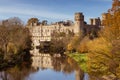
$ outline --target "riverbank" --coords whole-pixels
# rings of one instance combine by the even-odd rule
[[[87,57],[87,53],[83,53],[85,54],[76,52],[74,53],[67,53],[65,54],[75,60],[84,72],[87,72],[87,64],[88,58]]]

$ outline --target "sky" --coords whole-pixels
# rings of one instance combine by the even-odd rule
[[[74,14],[77,12],[82,12],[84,14],[85,18],[85,19],[88,23],[89,19],[90,18],[101,17],[101,14],[105,12],[107,12],[108,9],[111,8],[112,0],[0,0],[0,20],[9,19],[7,18],[14,17],[18,17],[23,21],[26,23],[28,19],[33,18],[31,17],[35,17],[37,18],[41,21],[44,20],[48,20],[48,22],[52,22],[64,20],[74,20]]]

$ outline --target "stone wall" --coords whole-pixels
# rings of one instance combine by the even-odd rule
[[[57,24],[43,25],[35,25],[37,24],[28,26],[29,29],[32,37],[32,40],[33,44],[31,45],[35,46],[39,46],[40,44],[40,42],[47,41],[51,41],[52,33],[55,32],[59,32],[57,33],[61,32],[65,32],[67,35],[70,30],[72,32],[76,35],[80,33],[81,32],[85,32],[82,30],[88,30],[88,31],[93,29],[89,29],[94,27],[95,28],[96,28],[100,26],[101,22],[99,18],[90,19],[91,24],[86,24],[85,25],[84,17],[83,13],[75,13],[75,21],[74,23],[70,25],[66,25],[62,22],[56,23]],[[89,27],[87,26],[89,25]]]

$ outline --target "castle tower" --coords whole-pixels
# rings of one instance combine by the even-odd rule
[[[75,13],[75,25],[74,30],[75,34],[79,34],[82,29],[84,26],[84,17],[83,13],[78,12],[80,13]]]
[[[91,18],[90,21],[90,25],[95,25],[100,26],[101,25],[101,21],[99,17],[97,18]]]
[[[93,19],[91,17],[90,21],[90,25],[93,25]]]

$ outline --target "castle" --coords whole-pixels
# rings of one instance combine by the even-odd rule
[[[29,29],[32,36],[33,47],[34,46],[39,46],[40,44],[40,42],[47,41],[51,41],[51,39],[52,35],[51,35],[54,31],[59,32],[65,32],[67,34],[70,32],[68,31],[75,33],[73,34],[77,35],[81,32],[85,34],[89,34],[89,36],[91,32],[94,31],[98,31],[101,25],[101,21],[100,18],[93,18],[95,19],[91,18],[90,20],[90,24],[88,24],[84,21],[84,17],[83,13],[80,12],[76,13],[75,12],[74,21],[74,22],[69,21],[67,22],[58,22],[53,24],[47,25],[48,24],[44,25],[39,24],[39,25],[36,23],[34,22],[30,24],[32,25],[27,26]]]

